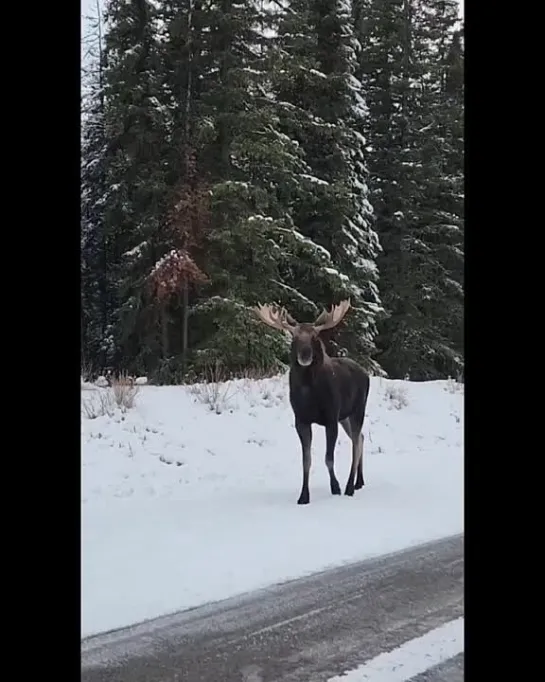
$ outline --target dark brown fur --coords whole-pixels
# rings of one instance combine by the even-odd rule
[[[264,322],[273,326],[281,325],[292,334],[291,361],[289,376],[289,398],[295,418],[295,426],[301,442],[303,461],[303,482],[298,504],[308,504],[310,499],[308,486],[311,460],[312,425],[317,424],[326,427],[326,450],[325,461],[329,472],[331,493],[338,496],[341,492],[334,470],[334,456],[339,422],[352,442],[352,466],[343,494],[353,497],[354,491],[364,486],[362,462],[363,456],[363,437],[362,430],[370,384],[369,375],[354,361],[347,358],[330,358],[319,335],[321,328],[331,328],[338,323],[346,311],[347,305],[345,311],[338,314],[339,319],[335,319],[335,310],[321,315],[314,324],[298,324],[286,314],[279,321],[260,315]]]

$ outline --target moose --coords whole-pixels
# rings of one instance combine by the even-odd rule
[[[297,504],[308,504],[310,500],[309,489],[309,475],[311,464],[312,425],[317,424],[326,427],[326,449],[325,462],[329,473],[331,494],[340,495],[341,491],[334,469],[334,455],[338,432],[338,423],[342,426],[352,443],[352,463],[344,494],[350,496],[364,486],[363,469],[363,435],[362,431],[370,385],[369,375],[353,359],[329,357],[320,335],[322,331],[336,327],[344,317],[350,307],[350,300],[345,300],[328,310],[324,310],[313,323],[299,323],[282,308],[259,304],[254,310],[261,321],[272,328],[289,333],[292,339],[290,353],[289,390],[290,403],[295,417],[295,427],[302,446],[303,484]]]

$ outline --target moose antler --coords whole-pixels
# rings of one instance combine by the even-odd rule
[[[275,306],[258,304],[258,306],[254,308],[254,310],[262,322],[273,328],[283,331],[288,331],[292,332],[296,329],[297,324],[293,318],[288,315],[286,311]]]
[[[337,305],[332,307],[330,311],[323,310],[323,311],[316,320],[313,325],[318,332],[335,327],[344,317],[350,307],[350,301],[348,298]]]

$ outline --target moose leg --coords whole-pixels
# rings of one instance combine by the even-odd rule
[[[349,431],[345,428],[352,441],[352,463],[344,494],[349,496],[353,496],[355,489],[360,489],[363,485],[362,462],[363,447],[362,421],[351,418],[349,421]]]
[[[302,489],[297,504],[309,504],[309,489],[308,485],[309,479],[309,474],[311,466],[311,453],[312,429],[310,424],[304,424],[300,422],[296,422],[296,430],[300,438],[302,449],[303,477]]]
[[[330,486],[331,494],[336,495],[340,495],[341,493],[340,486],[334,472],[334,454],[338,433],[338,422],[336,421],[326,426],[326,453],[325,462],[328,469],[330,480]]]
[[[360,435],[359,443],[360,451],[360,455],[358,461],[358,466],[355,486],[355,490],[361,489],[364,485],[363,470],[362,464],[363,460],[363,455],[364,437],[362,432]]]

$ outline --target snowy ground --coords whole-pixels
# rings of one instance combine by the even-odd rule
[[[365,432],[364,471],[366,486],[352,498],[330,495],[328,477],[324,463],[325,441],[323,429],[315,427],[309,506],[296,506],[301,482],[300,450],[287,397],[287,377],[257,381],[241,380],[216,389],[141,386],[133,408],[125,412],[109,409],[110,414],[90,419],[86,416],[112,389],[82,390],[82,637],[289,579],[347,562],[374,556],[463,531],[463,387],[450,381],[418,383],[372,379]],[[336,455],[336,472],[343,489],[351,461],[350,441],[340,429]]]

